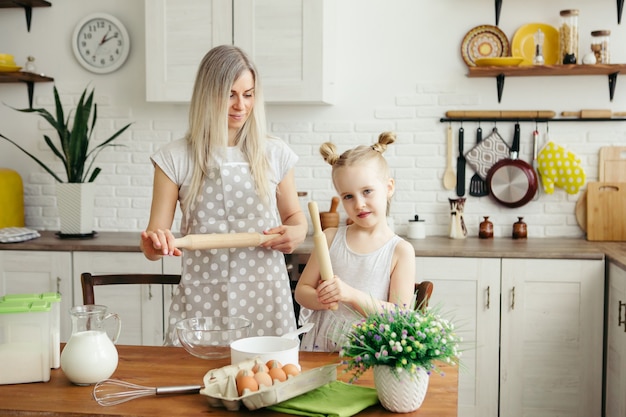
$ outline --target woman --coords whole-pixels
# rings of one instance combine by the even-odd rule
[[[150,157],[155,167],[152,204],[149,223],[141,237],[141,249],[148,259],[157,260],[164,256],[184,256],[181,282],[174,292],[170,312],[166,344],[179,345],[175,330],[175,323],[184,318],[206,316],[241,316],[253,321],[252,332],[257,335],[281,335],[296,328],[291,292],[283,253],[290,253],[305,239],[308,227],[298,201],[293,170],[298,157],[284,142],[267,136],[263,100],[258,72],[248,56],[238,47],[223,45],[211,49],[202,60],[196,78],[190,106],[188,131],[184,137],[165,146]],[[182,212],[181,234],[260,232],[280,235],[255,248],[182,251],[176,247],[171,229],[178,201]]]

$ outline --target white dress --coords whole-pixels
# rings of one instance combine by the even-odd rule
[[[175,330],[175,323],[184,318],[206,316],[228,316],[245,317],[253,322],[250,336],[279,335],[295,330],[296,324],[290,287],[283,253],[274,250],[256,247],[236,249],[183,250],[181,283],[174,289],[169,314],[169,326],[165,341],[166,345],[180,345]],[[248,164],[238,147],[229,147],[215,168],[210,171],[188,221],[183,217],[181,227],[181,235],[215,233],[258,232],[280,225],[280,218],[274,198],[269,207],[257,196]],[[168,144],[150,158],[179,188],[179,201],[184,201],[191,175],[191,162],[186,142],[181,139]],[[267,152],[273,173],[270,177],[271,195],[275,195],[277,185],[297,161],[297,155],[283,142],[276,139],[267,140]]]
[[[396,234],[391,239],[378,249],[370,253],[364,254],[355,253],[348,246],[346,240],[347,226],[341,226],[337,231],[329,250],[334,275],[338,276],[347,284],[370,295],[374,299],[387,301],[389,294],[390,277],[393,254],[396,246],[402,239]],[[339,351],[345,339],[344,334],[353,322],[361,318],[360,314],[341,302],[337,310],[319,310],[313,311],[302,307],[300,314],[300,325],[311,322],[315,324],[312,330],[304,335],[301,344],[301,350],[310,351],[323,351],[328,352]]]

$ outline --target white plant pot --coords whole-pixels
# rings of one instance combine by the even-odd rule
[[[374,380],[379,400],[384,408],[392,412],[399,413],[405,413],[417,410],[422,404],[427,392],[429,381],[429,375],[423,368],[419,368],[415,374],[410,374],[406,371],[402,370],[395,374],[390,366],[374,366]]]
[[[93,233],[95,193],[95,187],[94,183],[56,183],[57,204],[60,221],[60,233],[68,235],[81,234],[88,234]]]

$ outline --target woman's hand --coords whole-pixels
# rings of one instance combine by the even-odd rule
[[[263,231],[265,235],[272,234],[277,234],[281,235],[261,244],[261,247],[277,250],[286,254],[292,253],[306,238],[307,229],[306,225],[296,224],[298,225],[283,225]]]
[[[182,251],[175,246],[175,238],[170,229],[158,229],[154,231],[143,231],[141,234],[141,248],[145,256],[149,259],[157,259],[163,256],[173,255],[174,256],[182,256]]]

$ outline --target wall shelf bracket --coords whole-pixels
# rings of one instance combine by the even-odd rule
[[[499,22],[502,4],[502,0],[495,0],[495,21],[497,27],[499,23]],[[623,2],[624,0],[618,0],[618,4],[621,1]]]
[[[621,20],[624,2],[624,0],[617,0],[617,11],[618,15],[617,18],[618,24],[621,24]]]
[[[617,73],[612,73],[608,75],[609,85],[610,101],[613,101],[614,94],[617,81],[617,77],[619,73],[620,72],[615,72]]]
[[[503,74],[498,74],[496,77],[497,85],[497,89],[498,103],[502,102],[501,101],[502,96],[504,87],[505,75]]]

